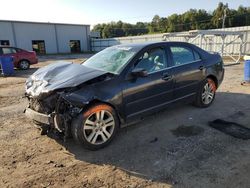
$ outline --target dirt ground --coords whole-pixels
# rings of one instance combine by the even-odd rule
[[[174,108],[170,108],[157,114],[148,117],[136,124],[121,130],[116,138],[108,147],[95,152],[86,150],[70,139],[65,143],[54,135],[42,136],[29,119],[24,116],[23,111],[27,103],[23,97],[25,79],[38,68],[58,60],[67,59],[61,56],[40,57],[40,63],[27,71],[17,70],[14,77],[0,77],[0,187],[188,187],[235,187],[250,187],[250,140],[237,139],[216,130],[208,126],[208,122],[218,118],[237,122],[250,128],[250,86],[240,86],[243,76],[243,65],[226,66],[225,80],[219,89],[213,105],[205,109],[201,109],[188,105],[180,105]],[[77,62],[90,56],[84,55],[79,57],[68,56],[67,60]]]

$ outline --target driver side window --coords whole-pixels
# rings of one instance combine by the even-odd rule
[[[167,59],[166,54],[164,49],[160,48],[156,48],[148,52],[146,51],[138,60],[136,66],[135,64],[135,68],[141,68],[145,69],[148,73],[152,73],[153,72],[158,71],[167,67]]]

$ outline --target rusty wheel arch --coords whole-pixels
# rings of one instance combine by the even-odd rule
[[[110,103],[108,103],[108,102],[97,99],[94,99],[92,100],[82,109],[85,110],[91,106],[98,104],[105,104],[113,108],[115,111],[118,117],[119,123],[120,126],[122,122],[123,124],[125,121],[124,119],[119,112],[115,106]]]
[[[213,75],[208,75],[206,78],[212,79],[214,82],[216,86],[217,89],[218,87],[218,79]]]

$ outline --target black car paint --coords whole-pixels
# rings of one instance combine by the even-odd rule
[[[202,81],[208,76],[216,78],[218,86],[223,78],[223,74],[222,61],[220,55],[213,55],[208,53],[193,45],[185,43],[174,42],[172,43],[159,43],[147,45],[141,49],[139,53],[131,60],[126,69],[123,70],[119,76],[115,76],[111,79],[96,83],[90,86],[81,88],[81,89],[69,94],[66,98],[70,101],[78,101],[79,107],[84,107],[86,103],[91,103],[91,101],[96,101],[105,102],[115,108],[118,113],[122,123],[127,123],[143,116],[157,111],[178,100],[186,100],[188,101],[193,100]],[[136,77],[138,78],[131,77],[130,73],[136,60],[140,57],[143,52],[155,47],[165,47],[167,55],[171,64],[164,70],[150,74],[146,77]],[[202,60],[177,67],[171,67],[173,61],[168,48],[171,45],[176,45],[187,46],[200,54]],[[170,80],[164,80],[165,76],[170,76]]]
[[[112,106],[116,111],[119,117],[121,124],[125,125],[130,122],[149,114],[160,110],[165,107],[177,101],[192,101],[195,97],[198,89],[205,78],[209,76],[215,79],[217,86],[219,86],[223,79],[224,72],[222,58],[216,54],[211,54],[191,44],[179,42],[158,42],[160,43],[138,44],[137,47],[141,49],[119,75],[108,75],[103,79],[101,81],[91,82],[91,79],[107,74],[107,73],[96,70],[99,73],[90,78],[83,79],[80,77],[76,78],[76,84],[74,84],[75,89],[71,92],[63,92],[60,94],[62,98],[72,105],[82,109],[86,108],[90,103],[101,102],[106,103]],[[160,47],[165,49],[168,59],[168,67],[160,71],[149,74],[147,77],[135,77],[131,76],[131,72],[137,59],[142,55],[145,50]],[[169,47],[170,45],[186,46],[196,51],[200,55],[201,60],[184,65],[173,67],[172,68],[173,62]],[[90,82],[92,84],[85,84],[85,82]],[[60,85],[60,89],[62,89],[64,85]],[[59,88],[55,87],[55,93]]]

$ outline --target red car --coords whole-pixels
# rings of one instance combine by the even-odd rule
[[[36,64],[38,63],[38,59],[35,52],[33,51],[27,51],[19,48],[6,46],[0,46],[0,56],[12,56],[14,60],[13,61],[15,67],[20,69],[25,70],[29,69],[30,65],[32,64]]]

